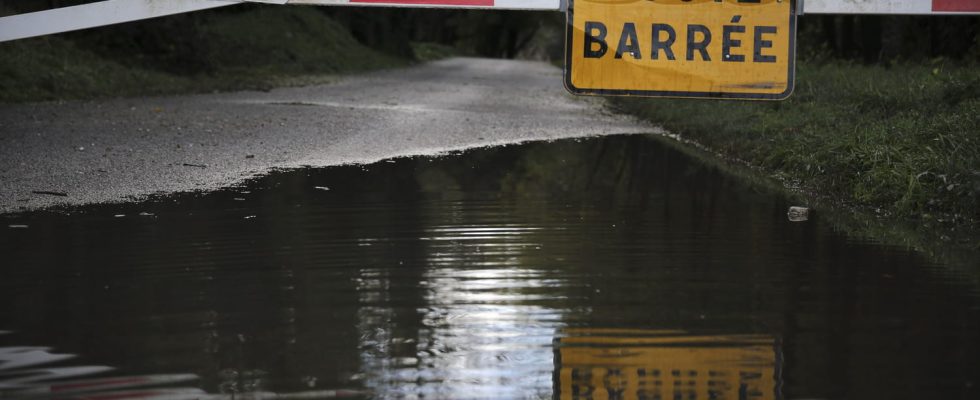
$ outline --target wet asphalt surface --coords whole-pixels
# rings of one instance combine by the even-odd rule
[[[658,128],[607,112],[599,99],[573,97],[562,90],[560,70],[545,63],[467,58],[455,58],[418,66],[349,77],[330,85],[278,89],[267,92],[249,92],[0,106],[0,214],[53,206],[125,201],[150,195],[226,187],[274,169],[373,162],[384,159],[530,141],[617,134],[659,132]]]

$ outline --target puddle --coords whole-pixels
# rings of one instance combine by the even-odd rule
[[[643,136],[622,136],[492,148],[435,158],[403,159],[375,164],[279,172],[241,187],[205,194],[184,194],[140,203],[84,207],[67,212],[38,212],[0,217],[0,330],[0,384],[0,398],[324,398],[787,399],[810,398],[975,398],[980,372],[980,297],[976,288],[953,269],[927,263],[919,254],[837,235],[813,213],[806,222],[790,222],[787,200],[741,183]],[[67,386],[76,391],[54,395],[52,388]]]

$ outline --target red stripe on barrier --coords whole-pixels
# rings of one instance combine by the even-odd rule
[[[83,395],[79,395],[76,399],[83,400],[113,400],[130,399],[134,400],[143,399],[147,399],[167,393],[148,391],[146,392],[132,392],[112,393]]]
[[[438,5],[461,6],[494,6],[494,0],[350,0],[350,3],[388,4],[400,4],[423,5]]]
[[[936,12],[976,12],[980,11],[980,0],[933,0],[932,5],[932,10]]]

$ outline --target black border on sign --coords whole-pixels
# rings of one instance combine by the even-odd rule
[[[572,72],[571,67],[573,35],[574,27],[573,22],[574,0],[568,0],[566,15],[565,60],[563,81],[566,91],[576,95],[620,96],[693,98],[716,99],[776,100],[785,100],[792,94],[795,88],[796,34],[797,25],[796,0],[790,0],[790,14],[789,18],[790,30],[789,57],[787,80],[787,88],[784,92],[777,94],[740,93],[732,92],[696,92],[674,91],[635,90],[613,89],[586,89],[575,87],[571,81]]]

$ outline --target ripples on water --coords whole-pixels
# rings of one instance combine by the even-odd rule
[[[65,213],[44,212],[7,216],[3,224],[29,226],[0,230],[4,259],[0,274],[0,328],[11,330],[0,339],[0,398],[50,397],[51,387],[67,384],[86,394],[58,398],[545,398],[572,399],[977,398],[979,309],[975,280],[947,266],[929,264],[913,252],[843,238],[817,220],[789,223],[784,199],[744,185],[644,137],[613,137],[487,149],[434,159],[407,159],[377,164],[275,173],[245,186],[204,195],[189,194],[132,204],[92,206]],[[25,355],[75,354],[29,366]],[[73,376],[41,375],[46,367],[78,372]]]

